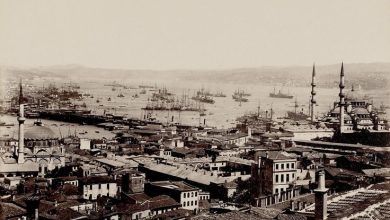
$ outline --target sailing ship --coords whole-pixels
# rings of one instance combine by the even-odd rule
[[[202,89],[196,92],[196,96],[193,96],[192,99],[196,101],[202,102],[203,103],[213,104],[216,102],[211,98],[212,94],[209,92],[204,90],[204,88],[202,88]]]
[[[280,89],[277,94],[275,91],[275,87],[274,89],[274,92],[269,94],[270,97],[273,98],[284,98],[291,99],[295,96],[293,96],[289,94],[282,93]]]
[[[221,92],[218,92],[214,94],[213,97],[226,97],[226,94],[225,94]]]
[[[232,96],[233,99],[237,102],[246,102],[249,100],[243,96],[248,96],[248,94],[246,94],[242,91],[238,90],[237,91],[236,90]]]
[[[295,99],[294,106],[294,111],[288,111],[287,114],[287,118],[293,120],[297,121],[301,120],[305,120],[309,118],[310,116],[304,113],[303,108],[302,109],[300,112],[297,112],[297,108],[301,107],[300,106],[297,101],[297,99]]]

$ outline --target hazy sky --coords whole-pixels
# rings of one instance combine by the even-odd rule
[[[99,1],[95,0],[31,1],[0,0],[0,64],[33,66],[40,65],[77,64],[100,67],[151,69],[192,68],[202,69],[208,68],[257,67],[267,65],[311,65],[314,61],[318,64],[326,64],[344,62],[365,62],[390,61],[390,1],[350,0],[345,1],[335,0],[284,0],[249,1],[241,0],[183,0],[139,1],[119,0]]]

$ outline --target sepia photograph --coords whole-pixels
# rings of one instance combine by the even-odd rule
[[[386,0],[207,0],[82,0],[0,0],[0,220],[80,220],[84,219],[123,220],[384,220],[390,219],[390,3]]]

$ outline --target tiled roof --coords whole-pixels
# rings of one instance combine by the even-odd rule
[[[294,159],[296,158],[292,155],[284,151],[270,151],[266,152],[261,152],[261,156],[263,157],[267,157],[268,154],[268,158],[272,160],[285,160]]]
[[[198,188],[196,188],[184,182],[180,181],[157,181],[159,182],[154,182],[150,183],[150,184],[161,187],[168,188],[174,190],[185,191],[189,191],[198,190]]]
[[[141,203],[146,201],[150,199],[151,198],[144,193],[135,193],[133,194],[126,194],[127,197],[132,199],[136,201]]]
[[[10,203],[0,202],[0,210],[1,210],[0,214],[0,218],[2,219],[6,219],[19,216],[26,214],[26,210],[23,208],[19,206],[12,203]]]

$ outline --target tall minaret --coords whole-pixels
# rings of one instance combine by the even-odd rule
[[[23,98],[22,85],[22,81],[20,81],[20,85],[19,104],[19,115],[17,121],[18,119],[19,125],[19,132],[18,151],[18,162],[19,164],[24,163],[24,123],[26,119],[24,117],[24,105]]]
[[[316,93],[315,89],[316,85],[315,79],[316,75],[315,70],[315,64],[313,64],[312,76],[312,80],[311,87],[312,85],[311,98],[311,113],[310,111],[311,118],[311,122],[314,122],[315,120],[315,110],[316,102],[315,97]]]
[[[340,75],[340,83],[339,85],[340,91],[339,95],[340,99],[339,105],[340,111],[340,126],[339,128],[341,134],[343,132],[344,122],[344,107],[345,103],[344,99],[345,95],[343,92],[344,87],[345,89],[344,78],[344,72],[343,63],[342,63]]]

